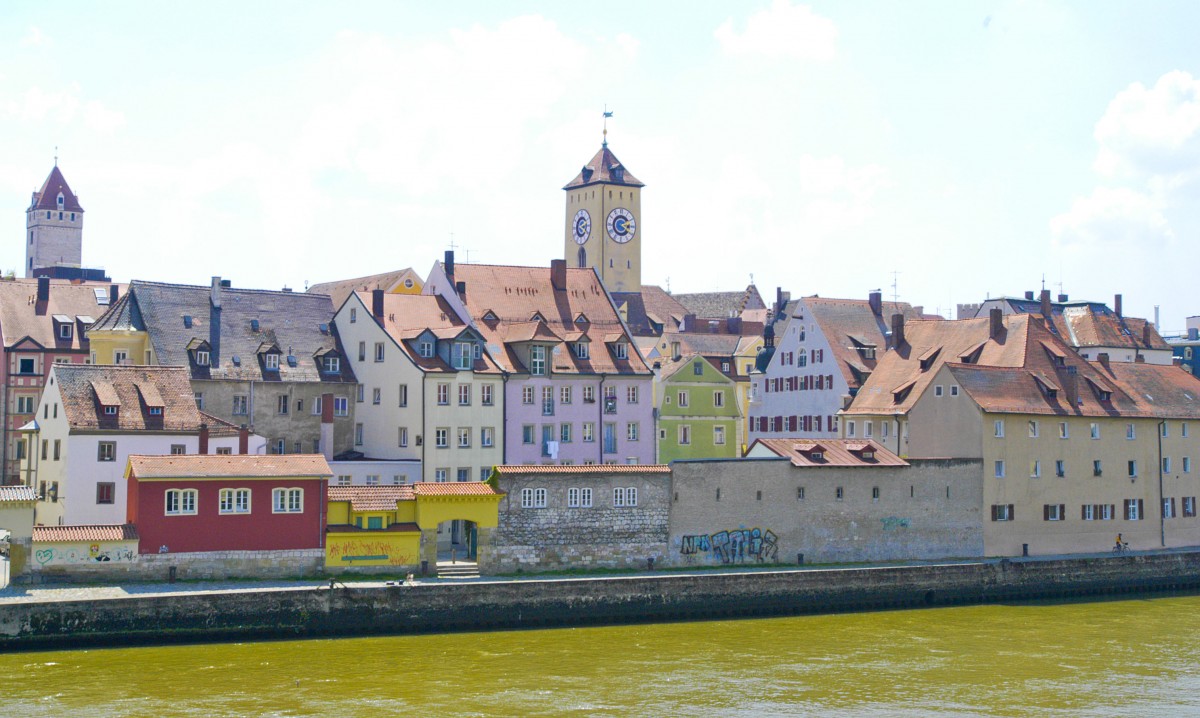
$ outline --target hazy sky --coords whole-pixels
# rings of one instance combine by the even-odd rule
[[[279,289],[411,266],[423,275],[454,239],[461,261],[545,265],[563,251],[564,186],[600,146],[602,108],[608,104],[610,147],[646,186],[642,202],[643,280],[683,292],[742,288],[753,278],[769,302],[777,285],[799,295],[864,297],[875,287],[906,300],[947,315],[955,303],[1042,288],[1105,301],[1123,292],[1127,313],[1150,317],[1161,304],[1163,331],[1181,330],[1185,316],[1200,313],[1191,267],[1200,261],[1200,4],[1193,2],[633,2],[576,3],[6,2],[0,3],[0,214],[9,238],[0,252],[0,270],[23,265],[24,210],[58,154],[60,166],[85,207],[84,263],[105,267],[113,277],[205,284],[218,273],[238,286]]]

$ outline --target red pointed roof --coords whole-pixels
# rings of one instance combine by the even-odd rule
[[[57,197],[60,191],[64,196],[64,203],[62,209],[67,211],[84,212],[76,196],[70,188],[56,163],[39,191],[33,194],[31,208],[37,210],[58,210]]]
[[[593,158],[583,167],[578,175],[562,189],[564,190],[601,183],[615,184],[636,187],[641,187],[645,185],[627,171],[622,164],[605,144]]]

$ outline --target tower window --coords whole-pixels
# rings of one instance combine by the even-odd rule
[[[631,260],[627,260],[627,269],[631,269]]]
[[[578,265],[580,268],[584,268],[587,266],[586,255],[586,250],[581,247],[578,251]],[[31,235],[32,238],[32,232]]]
[[[56,201],[57,205],[60,209],[64,207],[65,201],[64,195],[60,192],[57,196]]]
[[[613,261],[614,260],[610,259],[610,268],[612,268],[614,266]]]

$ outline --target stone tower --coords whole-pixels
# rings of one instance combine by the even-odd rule
[[[642,221],[640,209],[640,195],[644,184],[629,173],[611,151],[605,141],[600,150],[564,188],[566,195],[564,257],[570,267],[595,267],[609,292],[639,292],[641,288],[641,257]]]
[[[59,266],[81,267],[83,208],[67,183],[56,163],[39,191],[33,193],[27,215],[26,256],[24,277],[34,277],[34,270]]]

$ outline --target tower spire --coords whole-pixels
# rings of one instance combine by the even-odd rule
[[[603,115],[603,134],[602,147],[607,149],[607,119],[613,117],[613,112],[607,110],[607,105],[605,104]]]

